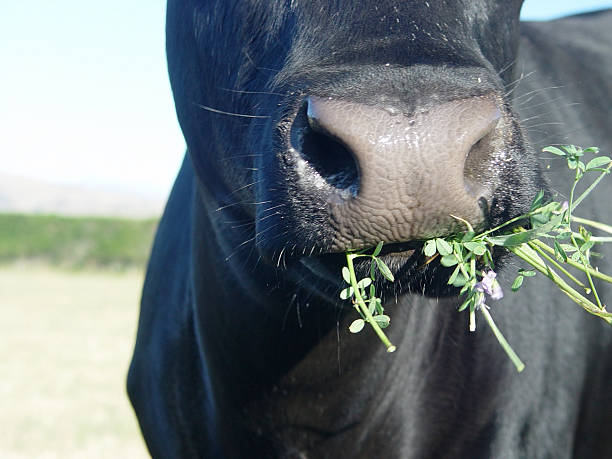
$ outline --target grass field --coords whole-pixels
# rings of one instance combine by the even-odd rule
[[[114,218],[68,217],[48,215],[0,214],[0,262],[7,263],[16,260],[35,260],[53,265],[77,269],[95,267],[115,268],[138,267],[145,265],[157,224],[157,219],[135,220]]]
[[[117,272],[99,270],[78,272],[31,264],[13,264],[0,267],[0,353],[3,362],[0,384],[0,458],[139,458],[148,456],[125,392],[125,377],[134,340],[143,270],[135,269]]]

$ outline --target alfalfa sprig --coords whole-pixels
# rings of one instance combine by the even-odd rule
[[[511,252],[529,264],[532,269],[520,269],[510,289],[518,292],[526,278],[535,276],[538,272],[549,278],[563,293],[590,313],[596,315],[612,326],[612,314],[607,311],[595,287],[594,278],[612,283],[612,277],[599,271],[591,262],[592,248],[597,244],[612,242],[612,237],[595,237],[585,227],[590,227],[612,234],[612,226],[575,216],[574,211],[612,169],[612,160],[606,156],[597,156],[586,163],[582,160],[585,154],[598,155],[599,150],[595,147],[583,149],[576,146],[550,147],[543,150],[565,159],[570,170],[574,171],[574,178],[568,201],[544,203],[544,191],[537,194],[528,213],[511,219],[489,230],[479,233],[465,220],[455,216],[466,228],[466,232],[449,237],[430,239],[424,243],[423,250],[427,264],[437,260],[443,267],[454,268],[447,283],[458,288],[463,299],[458,311],[468,310],[470,331],[476,330],[476,313],[480,311],[502,347],[519,371],[524,370],[524,364],[508,343],[492,318],[487,299],[498,300],[504,296],[497,279],[492,254],[494,246]],[[380,299],[376,298],[373,283],[376,264],[387,279],[390,272],[378,257],[382,247],[381,242],[370,256],[364,253],[347,253],[347,267],[343,267],[343,278],[351,285],[340,294],[343,299],[354,298],[353,302],[362,317],[351,324],[351,331],[358,332],[369,322],[390,351],[395,350],[381,329],[389,325],[388,316],[384,315]],[[372,257],[370,277],[357,282],[351,260],[360,256]],[[588,174],[599,173],[598,177],[576,198],[577,184]],[[580,280],[575,271],[580,271],[587,279]],[[369,296],[364,289],[372,285]],[[574,224],[582,225],[575,230]]]
[[[499,343],[519,372],[523,370],[525,365],[511,347],[495,323],[490,312],[490,306],[484,302],[489,299],[498,300],[504,296],[501,286],[496,278],[497,274],[494,270],[492,251],[493,245],[488,242],[486,238],[476,233],[470,223],[460,218],[455,216],[456,219],[464,223],[467,229],[463,235],[452,238],[437,238],[429,240],[425,243],[423,251],[429,263],[439,256],[441,265],[450,268],[455,267],[450,276],[447,284],[461,289],[460,296],[465,296],[457,311],[468,310],[469,324],[469,330],[473,333],[476,329],[476,313],[480,311]],[[521,275],[532,275],[530,271]],[[484,269],[478,268],[485,265]]]
[[[476,311],[481,311],[497,339],[519,371],[524,370],[524,365],[494,323],[485,300],[485,292],[493,300],[503,297],[500,286],[496,283],[492,251],[497,246],[509,251],[531,265],[531,270],[520,269],[511,287],[511,291],[518,291],[527,277],[532,277],[538,272],[546,276],[567,296],[589,312],[612,324],[612,316],[602,303],[592,278],[597,278],[612,283],[612,277],[602,273],[591,265],[591,250],[596,243],[612,242],[610,237],[596,237],[582,225],[575,232],[572,223],[594,224],[599,229],[612,233],[612,226],[575,217],[572,212],[591,192],[594,188],[610,171],[612,163],[608,156],[598,156],[585,164],[581,159],[585,153],[599,154],[597,148],[582,149],[575,146],[559,147],[548,147],[543,150],[565,158],[569,169],[574,171],[574,179],[568,201],[544,203],[544,192],[538,193],[533,201],[529,212],[477,235],[470,224],[461,218],[455,217],[466,225],[467,231],[462,235],[444,239],[438,238],[425,242],[424,253],[430,263],[434,257],[439,257],[441,265],[449,267],[456,266],[447,283],[461,288],[460,293],[465,298],[458,311],[467,309],[469,313],[469,330],[475,331]],[[600,174],[577,199],[575,193],[577,184],[589,172]],[[572,269],[582,271],[587,279],[580,280]],[[522,222],[529,225],[529,229],[516,225]],[[481,270],[476,269],[477,264],[485,267]]]
[[[359,333],[364,327],[368,322],[386,347],[388,352],[393,352],[397,349],[390,341],[382,330],[390,325],[390,317],[384,314],[384,310],[381,299],[376,296],[375,281],[377,270],[387,280],[393,282],[394,278],[389,268],[378,256],[382,249],[383,244],[381,241],[374,250],[372,254],[368,254],[363,251],[354,253],[346,253],[347,266],[342,268],[342,275],[344,280],[349,286],[343,289],[340,294],[341,299],[346,300],[350,299],[361,318],[354,320],[348,329],[353,333]],[[365,277],[357,281],[353,260],[360,257],[367,257],[371,259],[369,277]]]

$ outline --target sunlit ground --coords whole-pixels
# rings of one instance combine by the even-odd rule
[[[99,271],[75,272],[30,265],[0,267],[0,458],[139,458],[148,456],[125,392],[125,377],[134,340],[142,275],[140,271],[117,273]]]

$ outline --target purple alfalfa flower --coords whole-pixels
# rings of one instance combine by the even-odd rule
[[[569,209],[569,202],[567,201],[565,201],[559,204],[558,205],[557,210],[553,211],[553,213],[557,215],[561,215]]]
[[[560,214],[561,213],[565,211],[569,208],[569,203],[568,201],[564,201],[561,206],[559,210]]]
[[[477,291],[485,293],[495,300],[503,299],[503,292],[499,283],[496,279],[496,274],[493,270],[489,270],[491,271],[483,272],[482,278],[480,282],[476,283],[474,287]]]

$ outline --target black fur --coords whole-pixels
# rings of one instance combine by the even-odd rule
[[[389,101],[406,113],[452,100],[494,94],[503,110],[505,157],[480,175],[495,192],[487,208],[489,226],[526,210],[534,193],[549,181],[551,192],[566,191],[568,180],[559,161],[541,173],[535,152],[549,143],[597,144],[610,152],[612,142],[608,130],[612,89],[612,13],[605,12],[546,23],[518,25],[520,1],[475,1],[361,2],[318,0],[229,1],[173,0],[168,3],[167,48],[170,74],[178,115],[189,150],[159,228],[145,283],[137,341],[128,381],[129,393],[149,449],[154,457],[604,457],[611,456],[612,399],[605,390],[612,368],[603,356],[610,350],[612,331],[561,297],[546,281],[528,283],[520,296],[509,295],[493,307],[493,315],[529,368],[518,376],[483,323],[475,334],[467,332],[466,317],[456,314],[457,298],[445,298],[444,277],[434,269],[419,270],[421,256],[387,256],[398,279],[385,295],[392,322],[389,332],[399,351],[390,356],[369,330],[353,337],[346,329],[353,315],[344,313],[338,297],[341,258],[334,230],[317,191],[298,188],[288,148],[292,126],[307,96],[338,97],[374,106]],[[584,215],[608,221],[609,203],[582,209]],[[515,265],[501,273],[502,283],[509,284]],[[600,196],[610,196],[612,186],[604,184]]]

